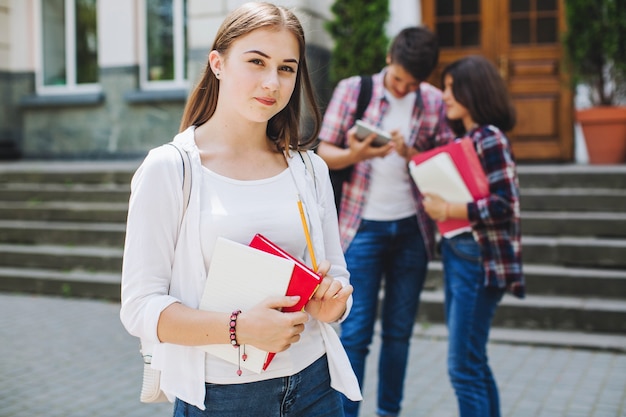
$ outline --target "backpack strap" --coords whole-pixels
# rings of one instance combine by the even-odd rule
[[[362,75],[360,78],[360,88],[357,100],[357,105],[354,116],[353,123],[357,120],[361,119],[371,100],[373,84],[372,77],[371,75]],[[342,169],[329,171],[334,193],[335,203],[338,213],[340,208],[342,197],[342,192],[343,184],[350,180],[355,165],[351,165]],[[344,135],[341,147],[345,148],[347,145],[345,136]]]
[[[371,75],[364,75],[360,77],[361,79],[360,89],[357,101],[357,106],[355,114],[355,120],[361,119],[370,102],[372,94],[372,79]]]
[[[317,180],[315,174],[314,168],[312,163],[311,156],[305,151],[299,151],[299,153],[300,157],[304,164],[306,169],[313,179],[315,188],[317,195]]]
[[[191,182],[191,170],[190,166],[191,164],[190,157],[187,151],[182,148],[179,143],[170,142],[166,144],[172,146],[179,152],[182,162],[183,183],[182,187],[183,191],[183,218],[189,203],[190,198]],[[181,218],[181,224],[182,222],[182,216]]]
[[[140,338],[140,351],[144,363],[142,385],[140,395],[140,401],[143,403],[155,403],[168,401],[167,397],[160,387],[160,371],[152,368],[151,365],[152,355],[155,343],[149,342]],[[189,153],[185,150],[179,144],[172,141],[166,144],[173,147],[178,151],[181,158],[182,164],[183,182],[182,186],[183,192],[183,211],[179,225],[179,233],[185,213],[189,203],[191,186],[191,163]]]

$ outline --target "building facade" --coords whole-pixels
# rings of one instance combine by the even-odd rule
[[[225,15],[247,0],[0,0],[0,159],[117,159],[143,156],[151,148],[167,141],[177,132],[188,93],[201,74],[215,34]],[[574,159],[584,162],[585,154],[579,155],[580,135],[574,132],[572,95],[560,42],[560,35],[564,28],[564,0],[462,0],[389,0],[390,18],[386,30],[390,38],[405,26],[425,24],[439,35],[441,46],[440,65],[430,81],[437,84],[437,76],[442,66],[461,56],[476,53],[486,56],[497,65],[512,92],[520,121],[510,136],[517,157],[523,160],[568,162]],[[303,22],[307,36],[307,55],[310,70],[322,108],[331,94],[328,73],[332,40],[324,28],[324,22],[331,18],[332,0],[273,0],[277,4],[293,8]]]
[[[212,0],[0,0],[0,159],[103,159],[137,157],[145,154],[148,149],[167,141],[177,132],[188,91],[201,74],[214,36],[225,15],[244,1]],[[308,41],[307,54],[316,85],[324,86],[331,42],[323,27],[323,21],[329,18],[330,0],[276,1],[294,9],[305,25]]]

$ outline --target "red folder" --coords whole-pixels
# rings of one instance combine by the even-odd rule
[[[282,311],[287,312],[301,311],[317,289],[322,278],[304,263],[287,252],[262,235],[257,233],[251,241],[249,246],[280,257],[289,259],[295,262],[294,270],[285,295],[300,295],[300,300],[296,305],[283,308]],[[276,353],[270,352],[263,367],[265,371]]]
[[[412,159],[412,163],[419,164],[438,154],[445,152],[449,154],[474,201],[489,195],[489,183],[475,150],[472,139],[466,137],[446,145],[415,155]],[[469,221],[461,219],[452,219],[437,223],[438,228],[441,235],[456,230],[470,226]]]

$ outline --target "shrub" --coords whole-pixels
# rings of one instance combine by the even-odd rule
[[[571,66],[574,84],[582,83],[589,86],[591,95],[591,102],[595,105],[613,105],[625,97],[626,89],[626,0],[565,0],[565,6],[567,29],[564,38],[564,44]]]
[[[325,27],[335,42],[331,57],[330,74],[330,81],[334,85],[342,79],[350,76],[362,74],[372,74],[378,72],[385,64],[385,59],[389,40],[386,35],[385,26],[389,17],[389,5],[388,0],[336,0],[331,8],[334,18],[326,23]]]

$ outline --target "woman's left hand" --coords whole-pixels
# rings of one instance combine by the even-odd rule
[[[316,291],[305,307],[305,311],[318,320],[329,323],[337,321],[342,316],[346,309],[347,301],[354,290],[351,285],[343,286],[341,282],[333,278],[327,274],[330,268],[330,262],[326,260],[319,264],[318,272],[322,279]]]
[[[449,215],[448,210],[448,202],[436,194],[430,193],[424,193],[423,205],[426,212],[433,220],[438,221],[445,221]]]

